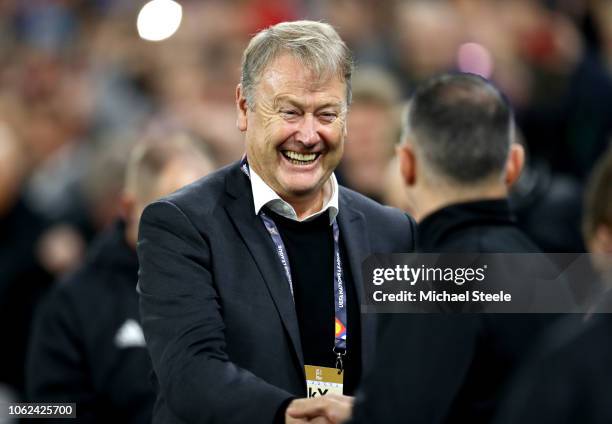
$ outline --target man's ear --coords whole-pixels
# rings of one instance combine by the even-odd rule
[[[517,143],[512,143],[510,150],[509,156],[506,164],[505,183],[508,188],[509,189],[519,178],[524,165],[525,155],[523,146]]]
[[[121,195],[119,201],[119,215],[125,222],[129,224],[132,219],[133,213],[135,206],[135,201],[134,196],[124,191]]]
[[[404,143],[396,148],[396,150],[399,160],[400,171],[402,178],[404,182],[407,186],[413,186],[416,182],[416,159],[414,151],[412,147],[408,143]]]
[[[119,206],[119,212],[125,223],[125,230],[124,234],[128,245],[135,249],[137,244],[140,213],[136,213],[139,206],[134,195],[124,191],[120,197]]]
[[[242,89],[241,84],[238,84],[236,88],[236,104],[237,116],[236,125],[238,129],[242,132],[246,131],[247,127],[247,111],[248,107],[247,102]]]

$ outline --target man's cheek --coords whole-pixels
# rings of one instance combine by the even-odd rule
[[[344,121],[342,121],[338,120],[331,125],[333,125],[334,137],[337,139],[343,140],[344,138],[347,134],[347,127]]]

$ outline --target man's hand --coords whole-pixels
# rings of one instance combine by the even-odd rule
[[[351,417],[354,398],[347,396],[331,394],[319,397],[293,400],[289,405],[286,412],[286,423],[324,423],[339,424],[344,422]]]

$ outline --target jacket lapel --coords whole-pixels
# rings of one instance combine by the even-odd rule
[[[370,243],[367,231],[365,218],[362,212],[353,207],[349,196],[344,188],[340,188],[339,208],[338,221],[340,229],[341,238],[343,239],[353,280],[353,286],[356,291],[359,305],[365,304],[364,297],[364,291],[362,275],[362,262],[371,252]],[[361,324],[361,333],[362,365],[368,364],[369,360],[372,356],[375,344],[373,339],[376,329],[376,322],[374,314],[360,314]],[[350,346],[350,327],[348,335]]]
[[[304,359],[301,345],[299,328],[294,303],[286,276],[283,271],[273,242],[261,219],[254,212],[252,193],[248,179],[237,165],[226,178],[226,190],[231,199],[225,206],[227,213],[234,224],[255,262],[273,300],[284,326],[287,331],[300,364],[301,371],[304,372]]]

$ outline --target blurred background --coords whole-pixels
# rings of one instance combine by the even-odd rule
[[[400,129],[402,106],[419,80],[444,71],[463,70],[493,79],[514,106],[519,129],[517,136],[528,150],[529,164],[511,197],[520,224],[547,252],[584,251],[579,228],[584,183],[594,163],[610,143],[612,132],[612,0],[412,0],[150,0],[1,0],[0,5],[0,320],[2,349],[0,383],[18,395],[23,388],[23,358],[32,314],[41,295],[59,278],[79,265],[91,240],[117,217],[125,163],[132,145],[145,134],[182,129],[206,143],[220,167],[240,158],[243,152],[242,136],[235,126],[234,95],[240,72],[241,53],[253,33],[279,21],[301,19],[323,20],[334,25],[355,54],[357,66],[353,84],[354,100],[349,116],[345,155],[337,176],[345,184],[384,203],[402,207],[402,187],[393,157]]]

